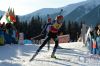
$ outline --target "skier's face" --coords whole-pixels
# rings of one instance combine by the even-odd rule
[[[48,22],[51,22],[51,18],[48,18]]]
[[[51,20],[48,20],[48,22],[51,22]]]
[[[59,19],[58,18],[58,22],[63,22],[63,18]]]

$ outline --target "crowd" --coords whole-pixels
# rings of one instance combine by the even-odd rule
[[[18,33],[14,25],[10,23],[6,23],[6,25],[4,21],[2,25],[0,22],[0,45],[9,44],[13,43],[17,43],[18,39]]]
[[[94,28],[90,28],[90,33],[89,31],[88,37],[86,43],[87,46],[90,51],[91,54],[95,54],[100,56],[100,24],[99,24],[93,29]]]

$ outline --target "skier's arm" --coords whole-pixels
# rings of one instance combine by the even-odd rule
[[[47,23],[43,29],[40,34],[43,34],[44,33],[46,29],[48,24]]]

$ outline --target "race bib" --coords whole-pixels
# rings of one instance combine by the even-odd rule
[[[56,23],[52,25],[54,26],[53,27],[57,29],[59,29],[61,26],[61,24]]]

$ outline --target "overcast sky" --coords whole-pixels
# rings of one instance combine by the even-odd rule
[[[11,7],[15,9],[15,14],[19,15],[23,15],[33,12],[42,8],[57,8],[65,6],[69,4],[75,3],[83,1],[87,1],[85,0],[0,0],[0,10],[5,11],[7,11],[9,7]]]

